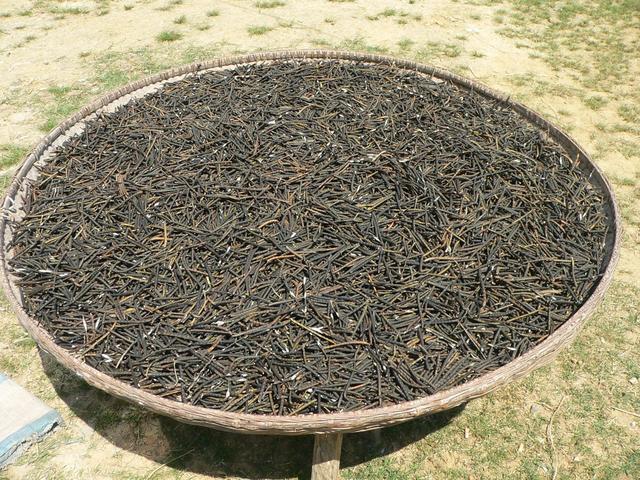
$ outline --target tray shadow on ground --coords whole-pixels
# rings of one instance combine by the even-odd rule
[[[242,477],[253,479],[309,478],[313,444],[312,436],[270,436],[237,434],[184,424],[169,418],[157,415],[118,399],[90,386],[59,364],[48,354],[41,352],[41,358],[44,369],[58,395],[75,414],[101,436],[116,446],[159,463],[189,472],[220,477]],[[447,425],[465,409],[463,405],[450,410],[381,430],[345,435],[341,461],[342,468],[354,466],[394,452],[429,435]]]

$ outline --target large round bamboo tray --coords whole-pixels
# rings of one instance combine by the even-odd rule
[[[359,53],[312,50],[308,51],[284,51],[229,57],[177,68],[137,81],[103,96],[63,122],[45,137],[22,163],[5,195],[0,223],[0,275],[5,292],[20,322],[42,349],[52,354],[58,361],[92,385],[110,394],[183,422],[243,433],[288,435],[315,434],[320,441],[316,441],[316,460],[336,468],[335,458],[339,453],[341,433],[371,430],[407,421],[413,418],[446,410],[488,393],[522,376],[551,360],[561,348],[571,342],[602,299],[611,281],[620,246],[620,219],[613,192],[602,172],[591,160],[587,154],[570,136],[525,106],[476,82],[438,68],[383,56]],[[45,161],[49,149],[82,129],[83,122],[99,111],[111,109],[154,90],[164,83],[177,80],[187,75],[207,70],[229,67],[240,63],[263,62],[293,58],[325,58],[388,64],[452,82],[458,86],[501,101],[543,131],[564,148],[568,156],[575,159],[590,175],[591,182],[604,192],[610,228],[604,272],[587,301],[559,328],[548,338],[531,350],[504,366],[471,381],[420,399],[383,407],[345,413],[275,416],[234,413],[190,405],[158,397],[117,380],[91,367],[55,344],[51,336],[27,315],[21,304],[19,292],[8,270],[5,247],[9,234],[8,221],[18,217],[26,178],[35,178],[35,163]]]

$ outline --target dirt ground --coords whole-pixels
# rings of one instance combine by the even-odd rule
[[[186,1],[174,0],[112,1],[0,0],[0,175],[4,186],[25,154],[49,129],[92,99],[131,80],[183,63],[235,53],[291,48],[330,48],[385,53],[441,66],[508,93],[568,130],[593,156],[613,184],[625,222],[622,255],[613,285],[603,304],[573,346],[563,352],[553,364],[485,398],[471,402],[465,409],[373,433],[345,437],[342,477],[349,479],[593,479],[640,479],[640,207],[640,3],[636,0],[617,2],[508,0],[384,0]],[[4,301],[0,306],[0,369],[62,413],[66,424],[0,474],[1,479],[106,479],[307,478],[312,441],[308,438],[244,437],[183,425],[120,402],[88,386],[38,351]]]

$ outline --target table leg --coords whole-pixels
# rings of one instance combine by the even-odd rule
[[[338,480],[339,476],[341,448],[342,442],[342,433],[333,433],[331,434],[319,434],[315,435],[311,480]]]

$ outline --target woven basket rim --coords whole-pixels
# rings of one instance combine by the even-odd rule
[[[602,172],[583,149],[565,132],[529,108],[486,86],[443,69],[393,57],[363,53],[325,50],[283,50],[225,57],[205,62],[200,62],[168,70],[131,83],[97,99],[58,125],[37,145],[21,164],[5,194],[0,222],[0,280],[9,301],[22,325],[34,339],[39,347],[53,355],[57,361],[92,385],[110,394],[183,422],[241,433],[290,435],[364,431],[400,423],[416,417],[449,409],[490,392],[550,361],[562,347],[570,342],[600,303],[611,281],[620,254],[621,232],[620,214],[612,188]],[[591,179],[604,193],[612,229],[609,242],[609,254],[603,274],[585,303],[547,339],[509,363],[461,385],[414,400],[387,406],[349,412],[287,416],[237,413],[186,404],[154,395],[109,376],[88,365],[55,343],[50,334],[43,329],[24,310],[19,299],[19,291],[9,273],[5,249],[10,209],[25,177],[54,141],[65,134],[70,128],[97,111],[124,96],[146,87],[191,73],[249,63],[293,59],[329,59],[386,64],[449,81],[458,86],[497,100],[508,106],[559,143],[569,156],[580,161],[582,166],[592,170]]]

